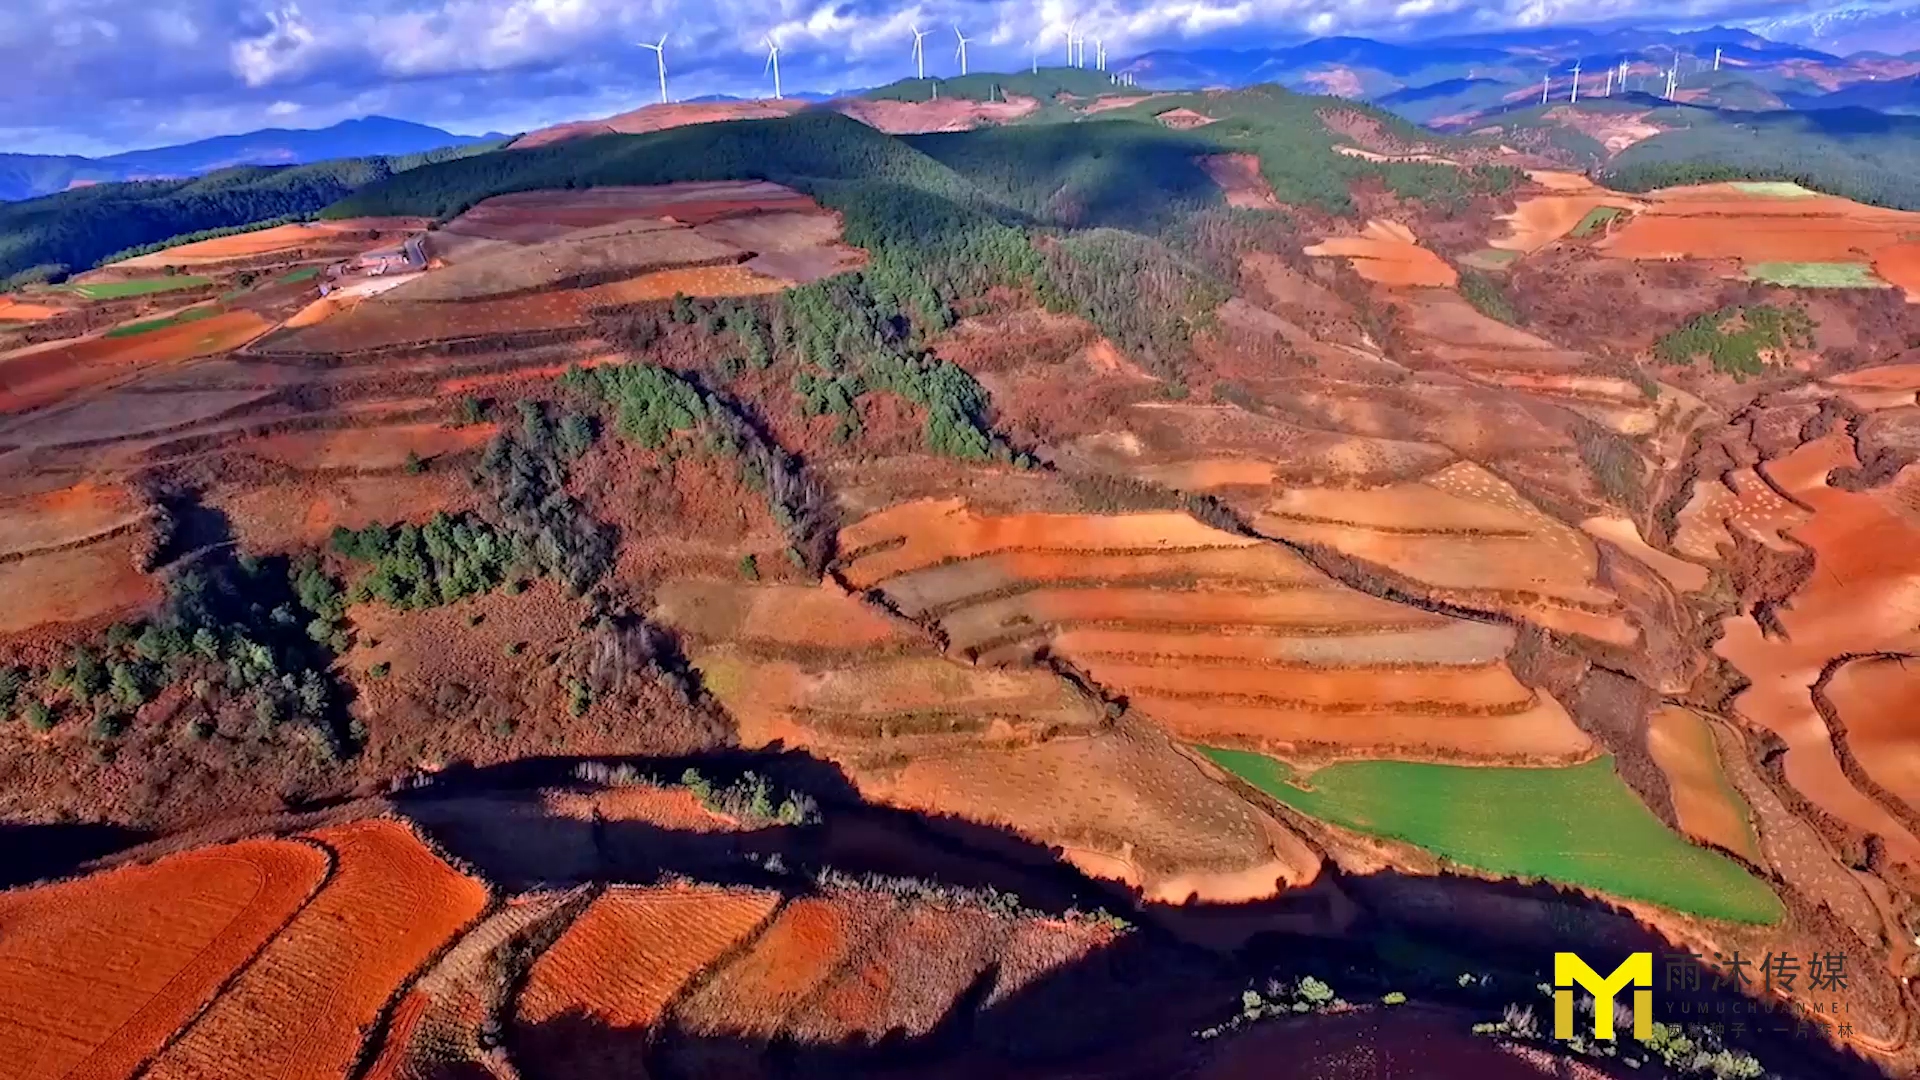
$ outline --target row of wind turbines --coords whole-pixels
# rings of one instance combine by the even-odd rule
[[[1077,20],[1070,24],[1066,33],[1067,67],[1087,68],[1087,36],[1079,33]],[[670,35],[663,35],[657,43],[640,42],[637,46],[656,53],[661,105],[671,103],[664,49]],[[768,50],[763,75],[771,74],[774,100],[783,100],[779,64],[780,45],[771,34],[762,39]],[[927,79],[924,39],[931,33],[912,26],[912,55],[918,79]],[[967,47],[970,40],[956,24],[953,28],[957,41],[956,56],[962,77],[969,74]],[[1095,36],[1094,69],[1106,72],[1109,56],[1103,40]],[[1136,86],[1132,73],[1113,74],[1109,80],[1119,86]],[[1032,59],[1032,71],[1037,74],[1039,63],[1039,52],[1037,42]]]
[[[1626,88],[1630,61],[1623,60],[1616,66],[1610,66],[1606,73],[1607,77],[1601,96],[1612,97],[1616,82],[1624,94]],[[1674,98],[1679,86],[1682,54],[1676,49],[1673,53],[1671,64],[1664,74],[1665,82],[1663,97],[1670,100]],[[1568,103],[1578,103],[1581,89],[1580,81],[1583,63],[1577,59],[1573,67]],[[1552,74],[1550,70],[1543,78],[1541,105],[1547,104],[1551,92]],[[1723,48],[1716,48],[1712,68],[1716,72],[1720,71],[1723,57]]]

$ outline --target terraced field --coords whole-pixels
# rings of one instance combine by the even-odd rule
[[[844,572],[851,585],[880,589],[903,614],[937,622],[951,651],[986,665],[1016,663],[1042,652],[1073,665],[1181,738],[1218,740],[1326,754],[1481,760],[1578,760],[1591,746],[1553,699],[1520,686],[1504,663],[1513,632],[1393,603],[1347,588],[1278,545],[1206,527],[1184,514],[983,516],[956,502],[920,502],[883,511],[843,530]]]
[[[1465,865],[1505,875],[1544,878],[1714,918],[1766,924],[1782,919],[1785,909],[1767,887],[1729,859],[1689,844],[1662,825],[1615,775],[1611,758],[1603,757],[1579,766],[1554,769],[1480,768],[1392,762],[1339,763],[1302,775],[1276,758],[1229,749],[1205,748],[1205,755],[1272,797],[1304,813],[1358,831],[1414,844]]]

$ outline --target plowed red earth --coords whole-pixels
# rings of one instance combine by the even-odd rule
[[[320,848],[292,841],[255,840],[194,851],[60,885],[0,894],[0,1046],[8,1047],[5,1074],[18,1080],[104,1080],[126,1077],[215,996],[220,986],[282,927],[327,875],[330,860]]]
[[[539,130],[523,136],[511,144],[514,149],[533,148],[569,139],[609,134],[639,134],[687,125],[735,120],[772,118],[789,115],[805,107],[805,102],[760,100],[742,102],[652,105],[599,120],[570,122]]]
[[[297,253],[303,248],[322,245],[339,246],[344,233],[379,232],[383,237],[365,242],[367,248],[397,244],[405,233],[424,229],[426,220],[414,218],[358,218],[285,225],[175,246],[112,264],[117,269],[157,269],[167,266],[193,266],[269,255]]]
[[[1857,261],[1901,242],[1901,236],[1920,230],[1920,214],[1874,207],[1833,196],[1782,197],[1745,192],[1729,184],[1667,189],[1653,194],[1646,208],[1596,246],[1611,256],[1634,259],[1726,258],[1750,261],[1795,261],[1818,262]]]
[[[1451,287],[1457,283],[1458,273],[1436,254],[1420,245],[1411,230],[1397,222],[1373,219],[1359,235],[1331,237],[1305,249],[1306,255],[1348,258],[1357,274],[1369,281],[1390,286]]]
[[[184,1034],[157,1059],[146,1075],[154,1078],[273,1077],[282,1080],[337,1078],[347,1073],[360,1051],[362,1039],[398,986],[487,905],[486,887],[443,863],[401,823],[374,818],[319,830],[311,837],[336,852],[337,869],[323,890]]]
[[[657,888],[615,888],[599,898],[534,966],[519,1002],[516,1023],[521,1032],[521,1056],[530,1076],[581,1078],[645,1077],[644,1043],[631,1037],[655,1027],[667,1005],[685,984],[734,947],[767,918],[780,899],[775,893],[702,886]],[[588,1026],[626,1033],[626,1039],[591,1032]]]
[[[0,413],[19,412],[71,396],[75,392],[145,368],[239,348],[271,328],[267,322],[253,312],[237,311],[120,338],[97,337],[21,351],[0,359]]]
[[[1848,747],[1871,778],[1899,798],[1920,806],[1920,658],[1889,657],[1853,659],[1836,670],[1826,686],[1826,695],[1843,729]]]
[[[26,631],[45,624],[80,623],[110,615],[144,609],[159,602],[163,594],[159,578],[142,573],[137,552],[143,542],[134,535],[123,535],[84,546],[0,562],[0,595],[9,599],[0,606],[0,634]]]

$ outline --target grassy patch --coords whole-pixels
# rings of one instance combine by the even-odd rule
[[[1875,277],[1869,264],[1856,262],[1776,262],[1751,263],[1746,266],[1746,275],[1749,280],[1780,286],[1804,288],[1890,288],[1890,284]]]
[[[122,338],[134,336],[180,324],[202,320],[219,314],[221,309],[215,305],[187,309],[170,316],[131,323],[109,330],[104,336],[108,338]]]
[[[1571,231],[1570,235],[1577,238],[1585,238],[1605,228],[1608,223],[1623,215],[1624,211],[1616,207],[1601,206],[1590,210]]]
[[[1780,198],[1805,198],[1815,196],[1819,193],[1793,182],[1777,181],[1735,181],[1732,186],[1744,193],[1753,195]]]
[[[1518,322],[1518,316],[1503,288],[1497,282],[1483,274],[1471,271],[1461,273],[1459,280],[1459,292],[1476,310],[1488,317],[1510,325]]]
[[[313,279],[321,273],[322,267],[316,265],[294,270],[276,279],[276,284],[290,284],[302,282]]]
[[[1459,260],[1462,265],[1484,270],[1497,271],[1506,269],[1519,259],[1520,252],[1500,249],[1487,248],[1475,251],[1464,256]]]
[[[210,278],[192,275],[179,275],[162,277],[98,283],[71,286],[72,290],[89,299],[114,299],[141,296],[202,286],[212,283]]]
[[[1658,820],[1616,776],[1609,756],[1572,768],[1488,768],[1377,761],[1335,764],[1300,780],[1287,764],[1259,753],[1201,747],[1208,758],[1292,808],[1337,825],[1414,844],[1465,865],[1496,873],[1560,881],[1707,917],[1750,923],[1775,923],[1785,909],[1767,887],[1731,859],[1688,843]]]

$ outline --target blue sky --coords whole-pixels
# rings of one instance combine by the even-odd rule
[[[637,107],[657,93],[652,54],[633,45],[669,32],[668,61],[675,96],[763,93],[761,37],[770,31],[780,40],[787,88],[825,90],[882,83],[911,73],[911,24],[938,31],[929,40],[929,72],[953,69],[954,24],[966,29],[974,69],[1023,67],[1036,43],[1049,57],[1064,57],[1063,30],[1075,18],[1118,58],[1158,47],[1211,46],[1246,48],[1342,33],[1401,39],[1453,32],[1654,18],[1679,27],[1803,13],[1807,5],[1766,0],[1211,0],[940,0],[915,4],[872,0],[712,0],[706,3],[660,0],[4,0],[0,7],[0,152],[99,154],[269,126],[314,127],[377,112],[469,132],[518,130]]]

